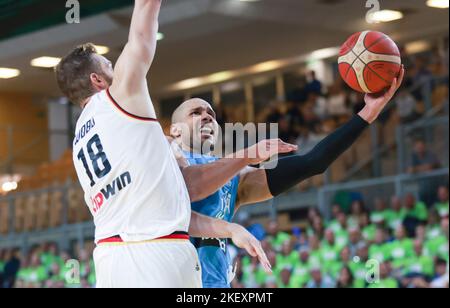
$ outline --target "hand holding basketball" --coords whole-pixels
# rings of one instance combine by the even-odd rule
[[[382,91],[377,93],[369,93],[365,95],[365,101],[366,105],[360,113],[359,115],[365,120],[369,123],[374,122],[387,104],[388,104],[402,84],[404,78],[405,72],[403,65],[402,66],[399,77],[394,79],[389,90]]]

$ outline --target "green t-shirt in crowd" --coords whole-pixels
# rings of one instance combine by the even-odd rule
[[[434,207],[437,211],[438,213],[441,217],[445,217],[449,215],[449,202],[439,202],[435,204]]]
[[[419,219],[417,220],[426,221],[428,218],[428,211],[426,206],[425,203],[421,202],[416,202],[416,203],[413,209],[409,209],[411,210],[404,208],[402,210],[404,218],[405,217],[409,216]]]
[[[18,278],[26,282],[37,283],[43,282],[48,279],[48,274],[47,270],[44,266],[40,265],[42,266],[24,268],[20,269],[18,273]]]
[[[366,284],[366,278],[367,270],[365,266],[364,262],[349,262],[349,264],[348,265],[354,277],[354,287],[357,288],[364,288]]]
[[[433,276],[434,272],[434,269],[433,258],[429,256],[424,255],[420,256],[415,255],[405,260],[404,265],[404,269],[403,271],[404,275],[411,273],[418,273],[430,276]]]
[[[438,257],[444,259],[448,261],[449,259],[449,243],[448,239],[444,236],[439,236],[435,238],[427,241],[426,240],[425,247],[425,255],[433,257]]]
[[[342,229],[335,232],[335,239],[336,245],[339,249],[340,250],[346,246],[348,244],[349,238],[348,232],[345,230]]]
[[[293,285],[297,288],[301,288],[311,279],[310,272],[312,267],[314,267],[310,260],[307,262],[298,262],[294,268],[292,274],[292,278],[291,278]]]
[[[320,267],[323,262],[322,257],[322,252],[319,247],[319,249],[315,250],[311,250],[310,253],[309,261],[310,265],[317,266],[315,267]]]
[[[432,225],[427,225],[426,228],[426,239],[429,240],[436,238],[443,235],[442,232],[442,230],[439,224],[436,224]]]
[[[389,259],[390,258],[391,248],[390,243],[384,243],[382,244],[372,244],[369,248],[369,255],[371,259],[375,259],[379,261],[380,262],[382,262]]]
[[[278,232],[275,237],[268,237],[268,240],[269,242],[276,251],[279,251],[284,243],[292,238],[291,237],[288,233],[282,232]]]
[[[326,226],[327,226],[327,229],[329,229],[333,231],[335,233],[343,229],[342,228],[342,227],[337,219],[335,219],[331,220]]]
[[[406,260],[414,255],[414,245],[413,240],[409,239],[410,238],[406,238],[402,240],[396,240],[390,243],[390,257],[392,258],[393,262],[392,264],[394,268],[398,268],[403,267]]]
[[[368,288],[397,288],[398,286],[398,281],[393,278],[388,278],[384,279],[381,279],[379,282],[375,283],[371,283]]]
[[[372,241],[375,239],[376,229],[377,229],[376,225],[372,224],[369,225],[363,228],[362,232],[363,238],[367,241]]]
[[[323,242],[320,249],[319,248],[322,265],[324,265],[330,262],[337,261],[339,258],[339,254],[341,249],[339,245],[336,243],[333,245],[328,244],[327,242]]]
[[[405,213],[404,211],[394,211],[389,209],[385,211],[385,214],[386,220],[388,227],[392,230],[396,230],[402,223],[405,216],[404,217]]]
[[[340,261],[330,261],[332,262],[327,262],[325,263],[323,268],[328,275],[329,276],[334,280],[338,280],[337,279],[343,266],[343,263]]]
[[[56,256],[50,253],[42,253],[40,256],[41,264],[47,268],[50,268],[52,264],[57,263],[60,267],[64,266],[64,263],[62,259],[58,256]]]
[[[298,251],[292,251],[289,255],[285,256],[281,254],[280,253],[276,255],[277,265],[281,267],[288,266],[294,267],[299,261],[299,255]]]
[[[381,211],[375,211],[370,214],[370,221],[373,223],[379,223],[382,221],[387,221],[389,217],[391,210],[385,210]]]

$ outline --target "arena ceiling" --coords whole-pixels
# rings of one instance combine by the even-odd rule
[[[365,22],[366,8],[363,0],[263,0],[256,2],[241,2],[237,0],[164,0],[160,23],[165,39],[159,42],[157,57],[150,73],[150,83],[154,92],[159,93],[169,85],[181,80],[225,70],[237,69],[265,61],[289,57],[319,49],[339,45],[352,33],[369,28],[387,33],[400,42],[432,37],[448,33],[448,10],[428,8],[423,0],[411,0],[381,1],[382,8],[402,10],[405,14],[405,19],[385,24],[369,25]],[[30,59],[41,56],[63,56],[73,46],[87,41],[109,46],[112,50],[107,56],[115,61],[126,41],[132,9],[131,0],[81,0],[82,17],[81,24],[69,25],[64,23],[66,9],[62,0],[0,0],[0,67],[12,67],[20,69],[22,73],[18,78],[0,80],[0,91],[19,91],[52,96],[59,95],[51,69],[38,69],[30,66]]]

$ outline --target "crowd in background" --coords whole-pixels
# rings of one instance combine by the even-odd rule
[[[309,209],[308,222],[304,228],[297,228],[288,233],[280,230],[276,222],[271,222],[266,231],[259,225],[251,225],[250,230],[261,239],[273,267],[273,275],[266,274],[257,261],[237,250],[232,249],[238,265],[237,276],[233,283],[233,287],[300,288],[394,288],[401,287],[408,288],[449,287],[449,253],[448,186],[439,186],[436,203],[429,206],[409,194],[401,198],[393,196],[389,201],[389,207],[383,199],[376,200],[376,205],[372,212],[365,208],[363,199],[354,200],[348,209],[337,203],[332,208],[333,218],[327,221],[315,208]]]
[[[249,230],[261,241],[273,268],[273,275],[266,274],[257,261],[230,244],[229,248],[238,267],[233,287],[317,288],[410,287],[448,287],[449,279],[448,269],[449,255],[448,231],[449,197],[448,186],[439,186],[435,204],[428,205],[409,194],[401,198],[394,196],[387,202],[381,199],[375,201],[375,208],[371,211],[366,210],[363,198],[357,198],[351,202],[350,206],[337,202],[332,208],[332,219],[326,221],[316,208],[311,208],[305,221],[304,227],[297,227],[292,230],[286,230],[275,222],[270,222],[266,230],[259,224],[249,225]],[[88,248],[76,248],[72,255],[65,251],[60,251],[54,242],[34,247],[24,255],[19,249],[0,250],[0,287],[34,288],[95,287],[95,270],[92,259],[92,250]],[[77,260],[79,270],[74,271],[73,259]],[[79,271],[79,280],[74,279]],[[373,259],[378,262],[374,268]]]
[[[76,248],[72,253],[59,249],[57,243],[46,243],[46,244],[34,246],[28,252],[24,254],[17,248],[12,249],[0,250],[0,288],[86,288],[95,287],[95,269],[92,257],[92,249],[88,248]]]

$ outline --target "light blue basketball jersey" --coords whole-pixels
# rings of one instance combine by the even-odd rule
[[[227,239],[214,239],[196,238],[191,240],[197,249],[202,268],[202,279],[204,288],[229,288],[234,275],[230,256],[227,247]],[[231,222],[234,214],[239,182],[239,176],[236,176],[229,182],[212,195],[203,200],[192,203],[192,210],[201,214],[211,217]],[[184,155],[190,165],[201,165],[216,162],[218,158],[211,156],[185,152]]]

